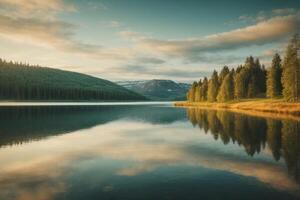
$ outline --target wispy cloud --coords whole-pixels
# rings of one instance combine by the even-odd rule
[[[119,59],[128,56],[129,51],[119,48],[110,49],[106,47],[105,51],[101,45],[94,44],[90,44],[74,39],[75,34],[78,27],[71,23],[60,20],[57,16],[59,12],[63,11],[72,12],[76,10],[72,4],[67,4],[61,0],[47,0],[43,1],[35,0],[18,0],[14,1],[4,0],[0,0],[1,9],[0,10],[0,36],[23,43],[28,43],[33,45],[56,49],[65,53],[73,53],[91,57],[91,58],[100,59],[106,58],[111,59]],[[116,26],[118,22],[114,21],[113,24]]]
[[[135,41],[140,40],[146,38],[148,38],[143,34],[138,32],[127,30],[125,31],[123,31],[119,32],[119,35],[123,38],[129,40]]]
[[[106,6],[103,2],[97,1],[88,1],[87,4],[89,7],[90,8],[96,10],[106,10],[108,9],[107,4]]]
[[[153,33],[137,32],[124,21],[120,22],[118,18],[97,21],[97,27],[111,30],[113,36],[115,32],[120,37],[112,38],[112,45],[109,46],[110,41],[101,42],[101,39],[90,39],[82,35],[82,31],[80,26],[60,17],[61,12],[78,14],[82,10],[70,1],[58,0],[0,0],[0,39],[13,43],[17,43],[21,46],[33,46],[29,49],[36,52],[40,50],[44,52],[39,54],[43,59],[43,64],[48,62],[44,61],[52,55],[51,66],[54,62],[56,66],[63,68],[59,62],[74,68],[79,72],[87,73],[98,76],[105,76],[109,74],[106,78],[124,77],[133,78],[161,76],[177,79],[182,78],[186,80],[201,76],[206,72],[224,65],[233,65],[244,60],[241,54],[236,55],[233,51],[248,47],[260,46],[279,42],[294,32],[300,29],[299,11],[293,8],[282,8],[269,11],[262,11],[253,16],[246,15],[240,16],[239,20],[243,20],[250,24],[241,28],[200,37],[177,39],[164,39],[157,37],[153,37]],[[88,10],[92,8],[106,10],[106,5],[96,2],[89,1],[86,5]],[[39,63],[39,61],[22,56],[26,61]],[[21,57],[15,56],[9,58],[18,59]],[[87,42],[95,40],[93,43]],[[11,49],[15,47],[11,44]]]
[[[182,67],[177,67],[165,65],[166,66],[161,66],[136,64],[131,64],[129,65],[122,66],[120,67],[115,69],[117,73],[130,73],[136,75],[134,76],[139,76],[139,74],[145,76],[147,76],[153,78],[171,79],[174,78],[183,80],[192,78],[193,79],[197,79],[201,77],[207,76],[211,73],[210,71],[206,71],[202,69],[195,69],[189,68],[191,69],[187,70]]]
[[[144,64],[162,64],[166,62],[165,60],[157,58],[151,57],[139,57],[138,59],[137,57],[137,61]]]
[[[275,9],[268,11],[261,11],[259,12],[255,15],[243,15],[239,16],[238,20],[241,22],[248,23],[256,23],[270,19],[275,17],[293,15],[299,15],[299,10],[298,10],[294,8],[277,8],[279,9]],[[236,20],[235,22],[237,22]]]
[[[112,20],[114,21],[110,21],[109,24],[110,27],[117,28],[122,26],[122,24],[118,21]]]
[[[225,50],[229,50],[255,45],[262,45],[277,41],[289,35],[294,32],[299,30],[300,26],[300,21],[298,16],[294,15],[287,16],[281,17],[276,17],[257,23],[257,24],[234,30],[230,31],[207,36],[203,38],[199,38],[182,40],[171,40],[147,39],[143,39],[139,41],[139,45],[144,48],[163,54],[170,56],[182,57],[186,59],[189,59],[199,55],[200,53],[211,52],[216,52]]]
[[[297,14],[299,11],[294,8],[281,8],[279,9],[273,9],[272,12],[273,14],[278,15],[290,15]]]
[[[22,42],[32,43],[36,45],[52,47],[66,51],[75,52],[85,52],[90,53],[99,50],[100,46],[86,44],[72,39],[74,32],[75,25],[62,21],[54,20],[46,21],[34,18],[12,18],[4,15],[0,15],[0,25],[1,29],[0,34],[1,36],[5,37]]]
[[[51,17],[57,13],[60,12],[65,11],[69,12],[76,11],[76,9],[74,5],[66,3],[62,0],[8,0],[0,0],[0,10],[2,14],[7,14],[10,16],[26,18],[38,17],[41,18],[47,18]]]

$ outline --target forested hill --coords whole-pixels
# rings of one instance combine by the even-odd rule
[[[87,75],[74,72],[65,71],[51,68],[37,66],[33,66],[5,61],[0,59],[0,99],[3,100],[146,100],[146,98],[121,86],[106,80],[97,78]]]

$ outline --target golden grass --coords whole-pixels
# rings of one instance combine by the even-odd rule
[[[300,121],[300,103],[292,103],[286,102],[281,99],[272,100],[268,99],[247,99],[249,100],[238,101],[234,101],[223,103],[196,102],[175,102],[175,106],[182,107],[193,107],[207,109],[229,110],[234,112],[243,113],[249,115],[274,118],[282,119],[282,118],[286,119],[290,119]]]

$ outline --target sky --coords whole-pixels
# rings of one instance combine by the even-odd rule
[[[261,62],[268,67],[274,54],[278,53],[284,56],[285,47],[290,37],[300,29],[300,0],[270,0],[266,1],[256,0],[235,0],[219,1],[211,0],[85,0],[0,0],[0,57],[4,59],[79,72],[114,81],[127,80],[169,79],[181,82],[191,82],[205,76],[209,76],[214,69],[219,70],[225,65],[235,67],[243,63],[246,57],[251,55],[260,58]]]

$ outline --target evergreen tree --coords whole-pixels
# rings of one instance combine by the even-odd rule
[[[256,77],[252,75],[250,78],[250,80],[248,84],[247,95],[248,98],[252,98],[257,97],[255,96],[259,93],[257,87],[257,77]]]
[[[200,80],[197,85],[195,89],[195,102],[197,102],[201,101],[201,91],[202,81]]]
[[[208,86],[207,98],[209,102],[215,102],[216,100],[219,88],[219,80],[217,71],[214,70],[214,71],[210,80]]]
[[[206,76],[203,80],[201,88],[201,101],[207,101],[207,97],[208,85],[208,80]]]
[[[223,102],[231,100],[234,98],[234,70],[231,71],[231,72],[226,75],[223,81],[218,94],[217,99],[219,102]]]
[[[219,75],[219,85],[221,85],[227,74],[231,73],[230,72],[229,68],[226,66],[224,66],[221,71]]]
[[[235,81],[235,98],[239,99],[246,98],[252,98],[261,96],[265,96],[266,84],[266,72],[263,66],[260,64],[259,59],[255,59],[251,56],[246,59],[244,66],[240,67],[237,68],[234,83]]]
[[[236,73],[234,80],[234,95],[236,99],[239,99],[246,98],[247,94],[248,87],[247,89],[247,87],[249,74],[247,69],[243,68],[239,69],[239,72]]]
[[[248,72],[248,79],[246,80],[247,84],[247,96],[248,98],[252,98],[261,96],[265,96],[266,84],[266,74],[260,63],[259,59],[257,57],[254,61],[254,59],[251,55],[245,65]]]
[[[195,93],[197,86],[197,82],[193,82],[192,86],[188,92],[187,97],[188,101],[194,102],[195,100]]]
[[[253,97],[259,97],[257,96],[264,97],[265,97],[266,89],[266,79],[267,73],[264,66],[260,64],[260,62],[258,58],[257,59],[256,57],[255,62],[251,76],[253,77],[252,80],[254,81],[255,91],[256,92]]]
[[[273,58],[271,67],[268,71],[267,76],[267,97],[272,98],[274,98],[280,96],[282,92],[282,87],[281,80],[282,72],[281,59],[279,55],[279,54],[276,53]]]
[[[300,38],[299,34],[296,34],[290,41],[286,50],[286,54],[284,59],[283,68],[282,82],[283,88],[283,94],[284,98],[288,101],[294,102],[300,100]]]

